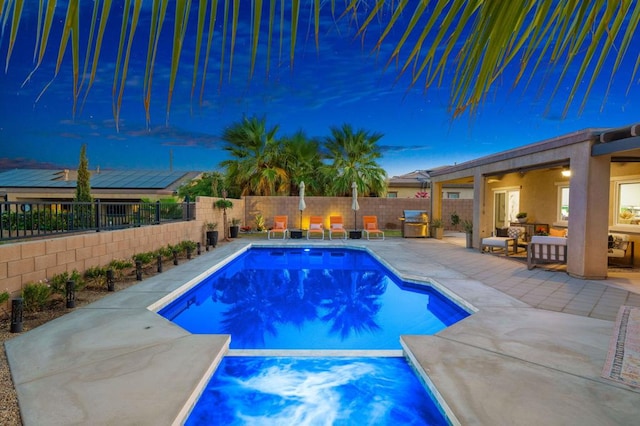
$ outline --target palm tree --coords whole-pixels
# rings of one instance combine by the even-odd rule
[[[233,124],[225,129],[221,138],[226,144],[224,148],[232,158],[219,163],[227,169],[227,178],[231,185],[239,189],[241,196],[248,195],[276,195],[286,193],[288,189],[288,174],[280,165],[280,151],[279,142],[276,138],[278,126],[267,129],[266,118],[259,119],[255,117],[249,118],[245,117],[239,122]]]
[[[320,152],[320,142],[315,139],[309,139],[301,129],[292,136],[282,138],[281,143],[281,165],[286,171],[289,177],[289,195],[298,195],[300,181],[305,181],[306,195],[315,195],[323,193],[328,181],[322,173],[322,160]]]
[[[37,2],[0,1],[0,19],[8,37],[5,71],[9,66],[19,28],[34,34],[37,54],[36,64],[27,81],[43,62],[52,27],[61,23],[62,38],[52,47],[58,51],[55,74],[59,71],[67,46],[71,45],[74,108],[83,90],[85,99],[94,82],[105,31],[119,32],[119,44],[113,78],[114,114],[117,126],[123,90],[128,78],[127,67],[133,38],[148,37],[145,71],[143,81],[143,102],[148,118],[155,60],[160,50],[171,50],[171,65],[166,110],[168,115],[185,37],[193,37],[197,52],[193,61],[192,98],[200,77],[200,100],[203,95],[213,43],[220,43],[218,51],[230,53],[221,55],[218,67],[222,83],[225,72],[232,73],[235,51],[245,47],[250,55],[249,75],[252,77],[258,57],[264,60],[268,75],[272,60],[272,48],[279,46],[280,53],[288,45],[290,66],[293,70],[299,26],[313,27],[316,46],[320,44],[322,8],[333,16],[348,19],[357,26],[357,34],[363,37],[378,33],[376,47],[381,52],[391,52],[387,58],[389,64],[397,63],[399,74],[410,73],[412,86],[422,80],[425,88],[439,84],[446,72],[454,75],[450,97],[450,108],[454,116],[475,109],[504,75],[509,64],[521,70],[512,85],[539,73],[557,72],[554,97],[558,88],[568,84],[565,110],[573,102],[579,87],[586,83],[582,101],[584,105],[598,76],[603,72],[611,81],[627,55],[638,65],[638,45],[631,42],[640,21],[640,6],[633,0],[559,1],[555,0],[519,1],[484,1],[462,0],[403,1],[376,0],[284,2],[201,0],[197,6],[186,0],[171,2],[154,1],[151,8],[141,8],[142,1],[125,2],[125,7],[113,7],[111,0],[88,2],[68,0],[65,21],[54,19],[57,2],[49,0],[41,13],[23,13],[25,2],[29,8]],[[94,7],[89,32],[80,33],[80,8]],[[163,46],[167,38],[160,36],[164,21],[174,15],[172,47]],[[251,22],[240,26],[240,3],[251,11]],[[249,43],[235,43],[240,30],[249,27]],[[121,28],[115,30],[105,24],[110,16],[122,23]],[[137,31],[139,21],[149,21],[151,31]],[[37,16],[38,22],[20,26],[20,21]],[[213,27],[222,27],[222,35],[214,37]],[[402,34],[397,41],[389,41],[392,33]],[[80,46],[87,46],[86,57],[81,58]],[[195,22],[197,31],[187,31],[188,24]],[[579,66],[576,75],[569,72],[574,63]],[[199,63],[201,51],[204,56],[203,66]],[[635,82],[635,70],[629,81]],[[197,19],[187,19],[196,13]],[[308,15],[309,22],[301,22]]]
[[[376,143],[384,136],[379,133],[372,133],[363,129],[354,130],[350,125],[345,124],[341,127],[331,127],[331,136],[326,138],[325,142],[326,156],[332,163],[326,167],[327,172],[332,178],[328,191],[331,195],[342,196],[350,196],[352,189],[352,183],[356,182],[359,192],[363,194],[374,194],[379,196],[384,193],[386,186],[386,171],[376,162],[382,156]]]

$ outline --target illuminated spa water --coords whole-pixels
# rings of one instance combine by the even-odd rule
[[[159,313],[192,333],[201,334],[231,334],[231,349],[401,349],[399,335],[404,334],[433,334],[467,316],[467,312],[435,290],[430,287],[401,281],[365,251],[338,249],[286,249],[254,248],[219,270],[163,309]]]
[[[442,425],[448,424],[436,405],[430,398],[422,384],[403,358],[305,358],[225,357],[185,424],[190,425]]]

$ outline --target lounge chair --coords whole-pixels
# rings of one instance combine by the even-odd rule
[[[384,233],[381,229],[380,231],[377,220],[377,216],[363,216],[363,230],[369,241],[372,236],[376,239],[384,240]]]
[[[330,220],[329,237],[332,241],[334,234],[341,235],[344,240],[348,239],[347,238],[347,232],[344,226],[343,220],[342,216],[330,216]]]
[[[324,235],[323,218],[320,216],[310,216],[310,223],[309,228],[307,232],[307,239],[309,240],[314,235],[319,235],[323,241],[324,239]]]
[[[524,243],[520,240],[525,234],[525,227],[509,227],[507,230],[507,236],[494,236],[483,238],[480,244],[480,252],[483,253],[487,248],[491,253],[496,248],[504,249],[505,256],[509,256],[509,248],[512,247],[513,253],[516,254],[518,249],[519,244]]]
[[[286,238],[288,230],[288,216],[274,216],[274,227],[268,231],[268,239],[270,240],[276,235],[280,233],[282,234],[282,239]]]
[[[634,243],[627,234],[613,233],[609,233],[608,240],[608,261],[609,266],[633,268],[635,252]],[[623,263],[618,262],[621,259]],[[624,260],[628,256],[628,260]]]
[[[563,264],[567,264],[567,244],[568,240],[566,237],[548,236],[533,236],[528,248],[527,261],[529,271],[534,268],[537,264],[545,264],[550,263]]]

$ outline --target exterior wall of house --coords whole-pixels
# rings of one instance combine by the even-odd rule
[[[388,192],[393,192],[397,193],[397,198],[415,198],[416,193],[422,191],[426,192],[430,192],[429,188],[423,190],[423,189],[416,187],[407,187],[391,186],[388,188]],[[459,193],[459,199],[473,199],[473,188],[443,187],[443,198],[447,200],[447,192],[454,192]]]
[[[447,183],[473,179],[475,192],[473,213],[474,219],[473,246],[478,247],[481,238],[488,236],[493,230],[493,189],[499,186],[520,188],[520,209],[526,211],[537,221],[552,224],[556,221],[557,203],[557,183],[563,180],[552,173],[564,164],[569,164],[571,169],[569,200],[570,210],[567,271],[572,276],[587,279],[599,279],[607,277],[607,235],[611,222],[611,209],[609,205],[611,186],[610,182],[611,154],[592,155],[592,148],[596,141],[593,130],[585,130],[465,163],[445,169],[431,176],[435,194]],[[441,210],[441,200],[432,200],[433,209]],[[501,179],[494,184],[488,184],[488,180]],[[533,171],[547,169],[548,174]],[[620,147],[629,150],[627,146]]]

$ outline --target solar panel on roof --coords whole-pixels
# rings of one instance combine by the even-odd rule
[[[92,174],[90,183],[92,188],[111,189],[162,189],[167,187],[184,176],[186,172],[156,171],[103,171],[98,174]],[[76,180],[64,181],[62,170],[43,170],[17,169],[0,173],[0,187],[34,187],[63,188],[76,186]]]

